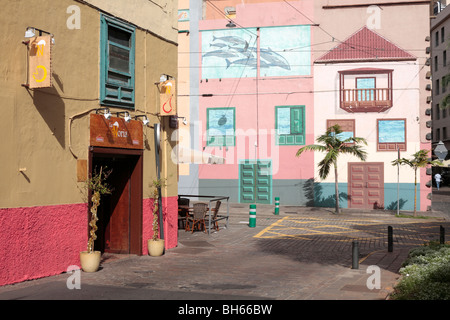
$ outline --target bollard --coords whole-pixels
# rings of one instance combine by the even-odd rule
[[[388,252],[393,252],[393,230],[392,226],[388,226]]]
[[[249,217],[249,227],[255,227],[256,225],[256,204],[250,204]]]
[[[275,197],[275,210],[274,214],[277,215],[279,215],[279,207],[280,199],[279,197]]]
[[[353,240],[352,245],[352,269],[358,269],[359,267],[359,242],[355,240]]]
[[[440,244],[445,244],[445,229],[441,224],[440,229]]]

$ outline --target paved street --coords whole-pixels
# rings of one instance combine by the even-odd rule
[[[410,249],[427,241],[439,239],[439,229],[441,225],[450,231],[450,223],[443,212],[429,212],[430,219],[397,218],[393,213],[382,211],[369,211],[365,212],[346,210],[340,215],[333,215],[333,209],[281,206],[279,215],[274,215],[274,206],[258,205],[256,228],[249,228],[249,205],[231,203],[229,226],[225,229],[223,220],[220,230],[209,235],[202,232],[189,233],[179,229],[179,247],[167,250],[162,257],[104,254],[101,269],[95,273],[81,273],[81,289],[67,289],[67,281],[72,274],[66,273],[51,277],[0,287],[0,300],[16,299],[71,300],[87,299],[102,300],[118,299],[135,300],[300,300],[372,300],[385,299],[399,277],[397,272]],[[368,273],[367,268],[373,265],[378,266],[381,273],[381,287],[370,290],[367,286],[367,282],[373,271]],[[359,269],[352,269],[352,241],[357,239],[359,246]],[[393,252],[388,252],[387,233],[388,225],[393,227]]]

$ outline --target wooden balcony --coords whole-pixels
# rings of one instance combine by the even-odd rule
[[[340,108],[348,112],[384,112],[393,106],[393,94],[392,75],[393,69],[365,68],[357,68],[359,69],[354,69],[338,71],[339,75],[340,97]],[[363,80],[365,79],[372,79],[371,87],[358,88],[358,80]]]
[[[392,107],[392,88],[376,88],[372,89],[340,89],[340,108],[348,112],[383,112],[387,110]]]

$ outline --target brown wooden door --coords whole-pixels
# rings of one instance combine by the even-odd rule
[[[110,216],[107,223],[105,233],[105,251],[115,253],[129,253],[129,247],[130,225],[129,223],[130,213],[130,174],[129,161],[116,161],[113,166],[113,170],[110,176],[111,184],[113,186],[114,190],[110,198]]]
[[[113,170],[108,178],[107,182],[113,190],[111,195],[102,195],[98,211],[99,220],[97,224],[98,229],[95,244],[95,249],[104,252],[142,254],[142,226],[143,168],[142,151],[138,150],[128,150],[108,148],[97,148],[93,147],[90,153],[90,168],[91,172],[100,166],[107,167],[107,170]]]
[[[348,202],[350,208],[371,209],[376,209],[384,207],[384,163],[372,162],[362,162],[360,163],[348,163],[348,191],[349,197]]]

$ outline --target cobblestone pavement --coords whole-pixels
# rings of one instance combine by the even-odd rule
[[[281,206],[279,215],[275,215],[273,206],[257,205],[256,227],[249,228],[249,207],[242,204],[231,204],[228,228],[224,228],[224,220],[219,231],[208,234],[201,232],[192,233],[179,230],[179,244],[176,248],[168,249],[162,257],[104,254],[101,269],[94,273],[81,273],[81,289],[67,289],[67,282],[71,273],[0,287],[0,299],[127,299],[164,300],[257,300],[264,299],[287,300],[369,300],[386,299],[399,277],[398,271],[410,248],[421,245],[425,242],[439,239],[440,225],[450,231],[449,219],[441,212],[427,213],[435,217],[427,219],[400,218],[391,213],[383,211],[371,211],[363,212],[347,210],[336,216],[331,209]],[[381,287],[370,290],[367,285],[369,278],[375,271],[368,272],[368,266],[377,266],[380,271]],[[352,242],[358,240],[359,254],[359,268],[352,269]],[[393,252],[388,252],[387,233],[388,225],[393,227]]]

